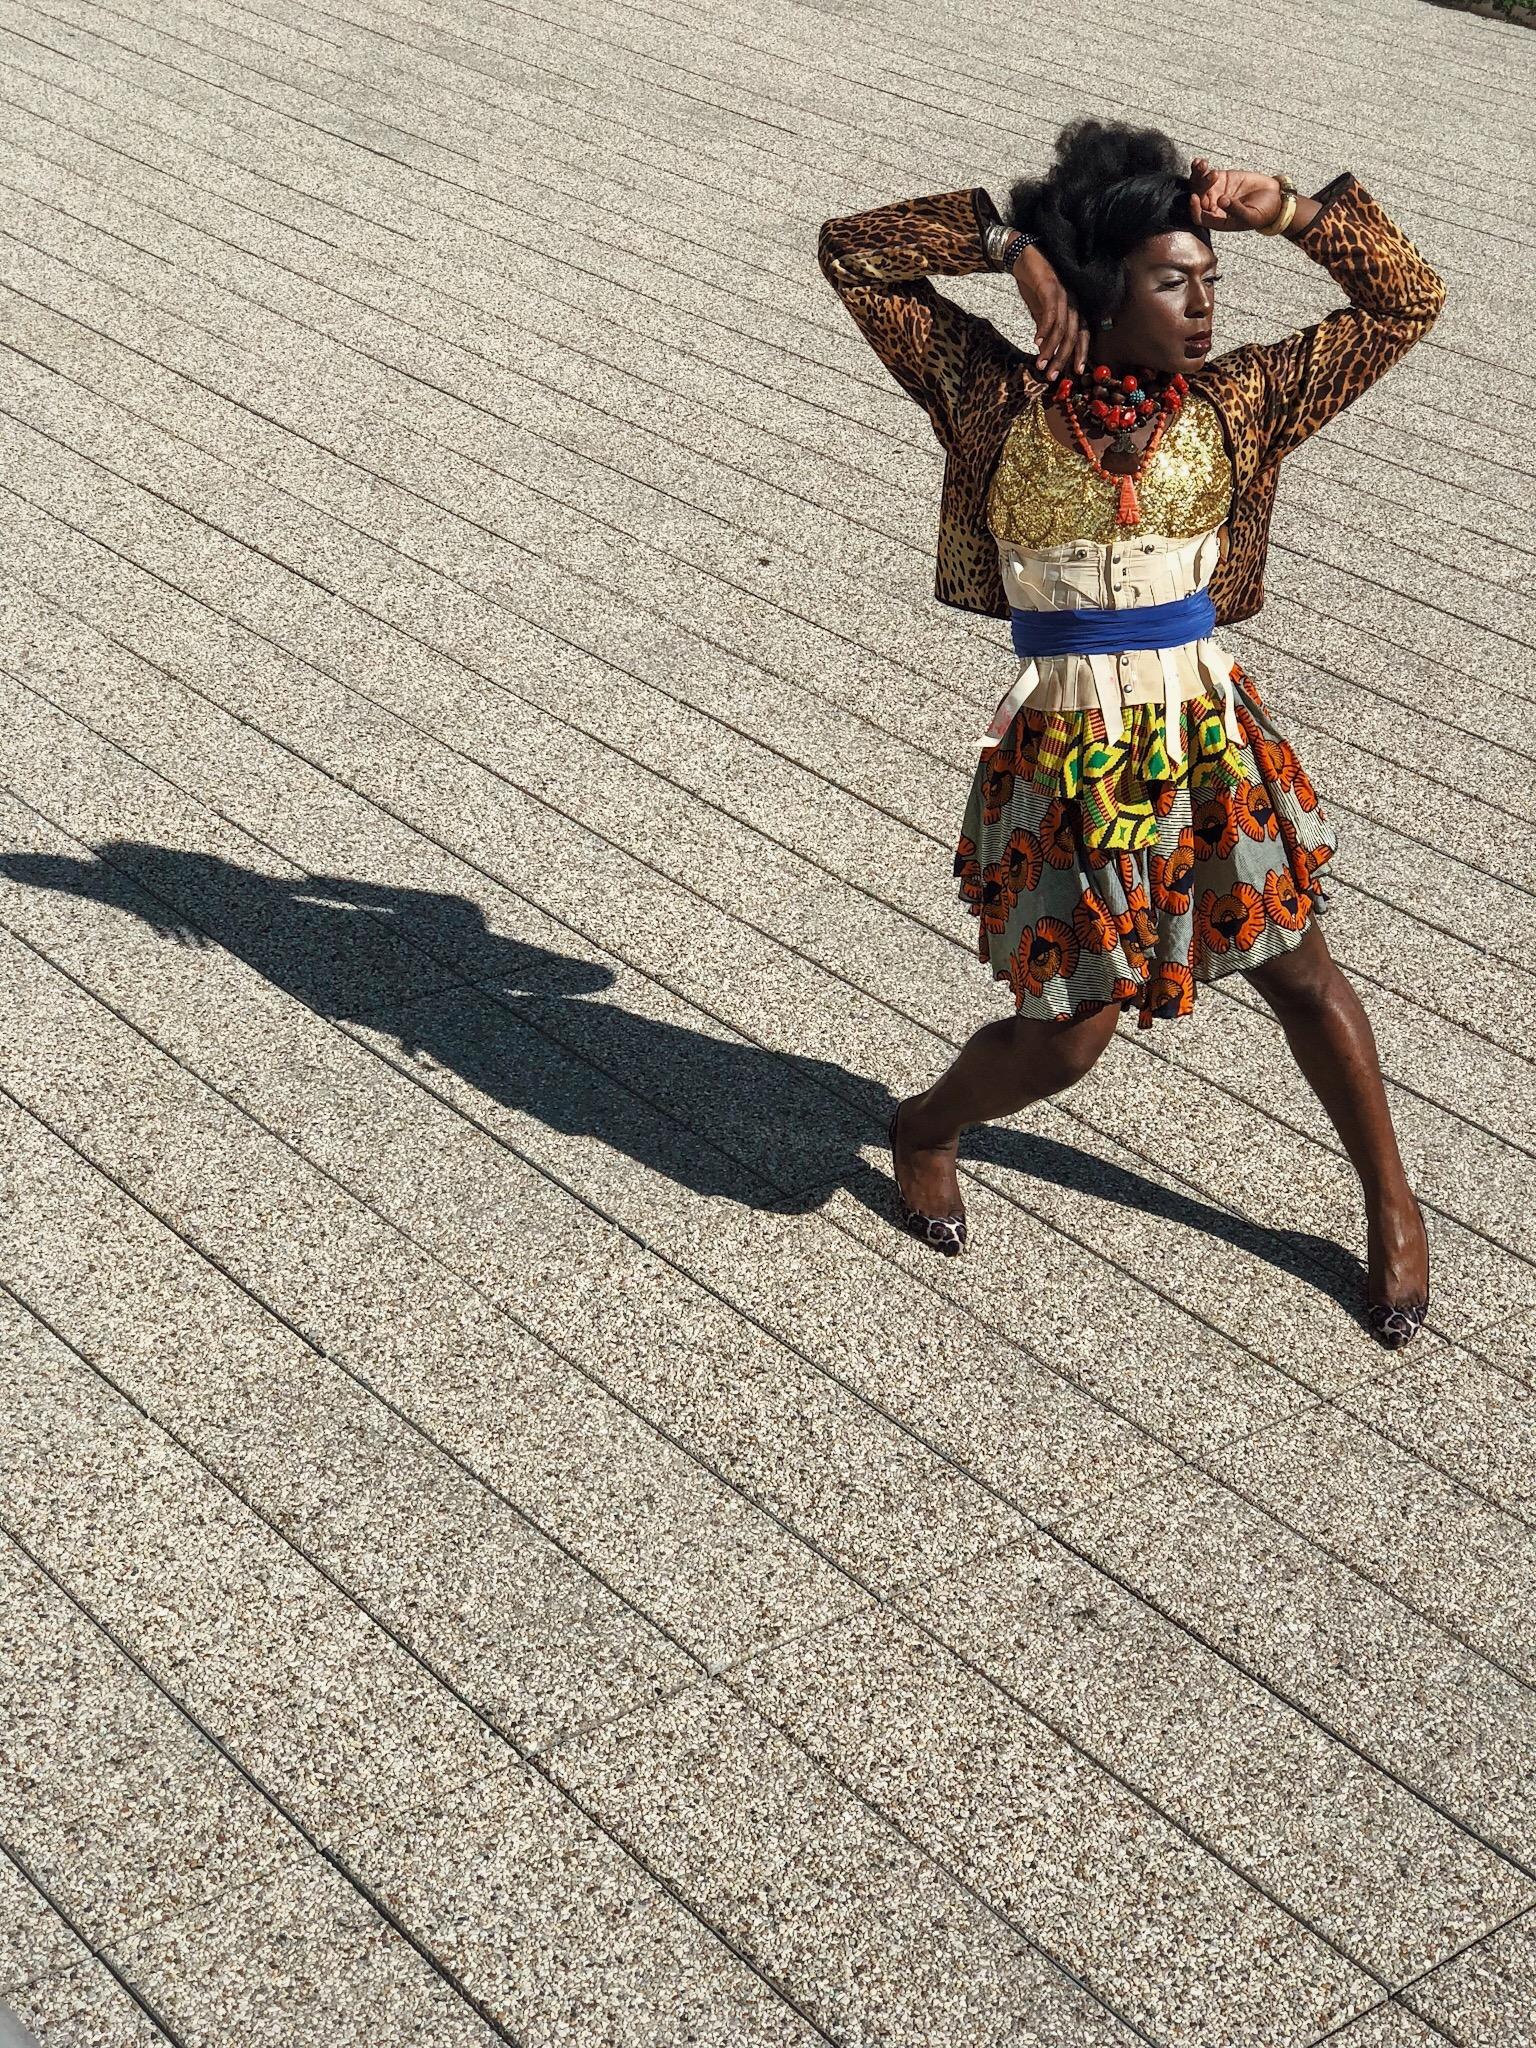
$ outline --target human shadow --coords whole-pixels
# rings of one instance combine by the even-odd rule
[[[617,980],[612,968],[491,931],[479,906],[461,895],[334,876],[270,876],[209,854],[124,839],[103,842],[90,859],[46,853],[0,852],[0,874],[18,883],[109,904],[184,946],[218,945],[318,1014],[361,1029],[507,1109],[524,1112],[565,1135],[590,1137],[697,1194],[788,1214],[816,1210],[840,1188],[882,1215],[892,1211],[889,1174],[872,1172],[859,1154],[883,1129],[895,1102],[888,1088],[829,1059],[775,1052],[675,1020],[683,1005],[637,977],[645,1011],[601,999]],[[1359,1276],[1341,1269],[1340,1248],[1327,1238],[1257,1224],[1135,1170],[1034,1131],[989,1125],[966,1134],[965,1156],[1022,1178],[1016,1197],[1035,1209],[1050,1186],[1162,1218],[1264,1261],[1351,1305]]]

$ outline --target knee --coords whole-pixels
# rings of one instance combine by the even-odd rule
[[[1337,1000],[1341,978],[1336,964],[1327,953],[1313,954],[1299,949],[1266,962],[1247,976],[1251,983],[1277,1015],[1283,1018],[1317,1017]]]
[[[1086,1077],[1104,1050],[1119,1018],[1118,1008],[1072,1023],[1064,1022],[1046,1026],[1043,1036],[1039,1021],[1014,1019],[1014,1056],[1019,1062],[1031,1065],[1044,1094],[1060,1093]]]

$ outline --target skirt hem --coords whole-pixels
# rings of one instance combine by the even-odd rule
[[[1150,1007],[1145,1003],[1151,977],[1144,978],[1134,993],[1081,998],[1069,1009],[1051,1006],[1046,998],[1027,995],[1015,998],[1015,1015],[1046,1022],[1075,1023],[1107,1007],[1138,1011],[1138,1028],[1149,1028],[1157,1021],[1175,1022],[1193,1014],[1195,1003],[1192,988],[1185,1001],[1173,996]],[[1314,891],[1305,921],[1293,931],[1274,926],[1265,935],[1270,944],[1247,952],[1208,956],[1190,970],[1193,985],[1208,985],[1234,973],[1247,972],[1300,945],[1314,916],[1324,916],[1330,907],[1328,889],[1320,887]],[[992,979],[1010,986],[1013,980],[1007,968],[992,967]]]

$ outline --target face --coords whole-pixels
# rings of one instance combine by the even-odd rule
[[[1110,329],[1095,330],[1105,362],[1187,373],[1199,368],[1211,351],[1218,260],[1210,245],[1192,232],[1179,230],[1152,237],[1137,245],[1126,258],[1127,293]]]

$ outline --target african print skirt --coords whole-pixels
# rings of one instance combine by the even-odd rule
[[[1192,1012],[1196,983],[1251,968],[1299,943],[1312,912],[1326,909],[1327,886],[1319,872],[1335,851],[1336,838],[1291,744],[1273,724],[1251,679],[1233,663],[1239,741],[1229,747],[1237,768],[1202,786],[1195,772],[1184,783],[1154,782],[1147,793],[1157,830],[1154,843],[1123,852],[1087,844],[1080,800],[1042,790],[1031,780],[1051,715],[1024,707],[977,770],[955,859],[960,895],[979,922],[979,956],[1011,986],[1020,1015],[1071,1020],[1112,1004],[1136,1008],[1139,1027]],[[1201,726],[1221,711],[1213,698],[1193,698],[1183,706],[1187,755],[1198,764]]]

